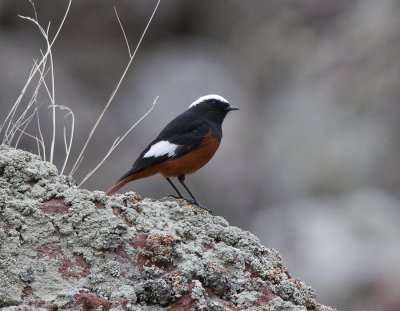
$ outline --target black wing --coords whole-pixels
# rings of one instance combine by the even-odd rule
[[[124,175],[121,179],[145,168],[162,162],[168,159],[173,159],[181,156],[200,145],[206,135],[207,135],[210,128],[209,124],[205,121],[197,116],[195,116],[190,111],[186,111],[174,119],[160,132],[157,138],[150,143],[146,149],[142,152],[134,163],[130,171]],[[167,141],[170,143],[178,145],[174,153],[174,155],[170,156],[166,154],[160,156],[143,158],[144,156],[154,144],[161,141]]]

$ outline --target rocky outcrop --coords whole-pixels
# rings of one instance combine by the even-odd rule
[[[0,307],[7,310],[149,310],[334,310],[317,303],[313,290],[301,281],[291,277],[278,252],[262,246],[257,238],[250,233],[229,225],[225,219],[210,214],[185,202],[168,199],[158,201],[143,199],[133,192],[108,198],[104,192],[78,189],[69,177],[57,175],[57,170],[52,164],[41,161],[38,156],[2,145],[0,149]]]

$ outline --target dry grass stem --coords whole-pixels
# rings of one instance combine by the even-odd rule
[[[102,119],[105,113],[112,102],[124,79],[134,59],[144,37],[148,29],[157,10],[161,0],[158,1],[152,13],[142,34],[137,44],[134,52],[131,56],[127,65],[123,73],[109,99],[98,118],[95,123],[82,149],[69,175],[73,175],[79,167],[79,163],[81,163],[82,158],[89,143],[98,125]]]
[[[129,128],[121,138],[117,137],[107,153],[103,158],[96,166],[95,168],[88,173],[80,183],[78,186],[79,187],[89,178],[90,178],[93,173],[97,171],[97,170],[104,162],[114,150],[125,138],[143,119],[147,117],[147,115],[151,113],[151,112],[154,108],[158,99],[158,95],[153,102],[152,107],[136,122]]]

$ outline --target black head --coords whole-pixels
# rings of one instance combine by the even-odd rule
[[[188,109],[192,110],[209,119],[216,122],[222,123],[222,122],[229,111],[235,110],[239,110],[239,108],[230,105],[228,101],[221,96],[212,94],[210,95],[202,96],[190,105]]]

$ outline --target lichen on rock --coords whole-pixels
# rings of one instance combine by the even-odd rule
[[[6,310],[18,310],[25,307],[32,310],[223,310],[334,310],[317,303],[313,290],[301,281],[291,277],[277,251],[263,247],[257,237],[246,231],[230,226],[223,217],[213,216],[197,207],[178,200],[166,199],[158,201],[142,199],[134,192],[107,197],[104,192],[78,189],[70,177],[59,176],[55,167],[30,153],[1,145],[0,150],[0,306]]]

